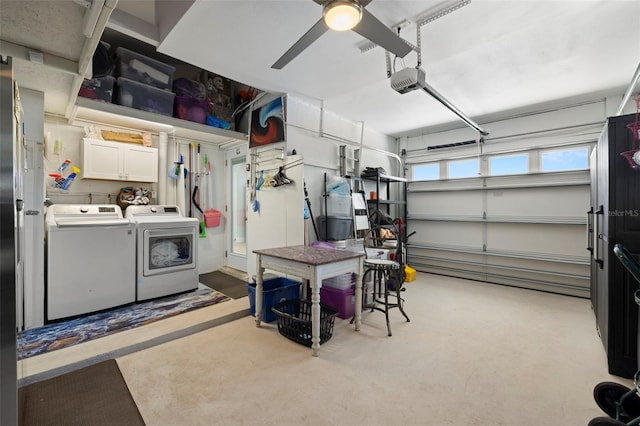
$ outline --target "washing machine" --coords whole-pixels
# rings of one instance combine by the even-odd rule
[[[195,218],[184,217],[178,206],[172,205],[134,205],[126,207],[125,217],[136,225],[136,300],[141,301],[197,289],[199,281],[197,262],[197,250],[199,234],[199,221]]]
[[[45,297],[46,317],[48,321],[90,313],[135,302],[135,250],[136,238],[134,225],[123,217],[121,209],[118,205],[77,205],[55,204],[48,207],[45,219],[46,252],[46,293]]]

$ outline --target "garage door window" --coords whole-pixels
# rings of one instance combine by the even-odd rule
[[[415,165],[412,169],[412,177],[414,181],[435,180],[439,180],[439,175],[440,169],[439,164],[435,163],[430,164]]]
[[[500,175],[523,174],[528,172],[528,162],[529,158],[527,154],[521,154],[519,155],[511,155],[497,156],[490,158],[490,175]]]
[[[586,147],[579,148],[558,150],[549,150],[541,152],[541,171],[546,172],[562,171],[588,169],[588,148]]]
[[[479,161],[476,159],[472,160],[454,161],[448,163],[448,178],[458,178],[477,177],[479,173]]]

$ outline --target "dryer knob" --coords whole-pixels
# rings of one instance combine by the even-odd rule
[[[80,210],[81,213],[86,213],[90,210],[86,207],[81,207]]]
[[[150,210],[152,213],[157,213],[157,208],[155,207],[151,207]]]

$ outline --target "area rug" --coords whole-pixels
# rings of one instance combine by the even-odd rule
[[[27,330],[19,334],[17,340],[17,359],[20,360],[94,339],[147,324],[183,313],[230,300],[231,298],[219,292],[206,288],[201,288],[191,292],[135,304],[124,307]]]
[[[19,425],[28,426],[63,425],[94,425],[119,425],[136,426],[145,424],[115,360],[111,359],[49,379],[34,383],[18,389],[19,411]]]
[[[236,299],[243,297],[248,296],[247,282],[220,271],[213,271],[213,272],[199,275],[199,282],[214,290],[224,294],[231,298]]]

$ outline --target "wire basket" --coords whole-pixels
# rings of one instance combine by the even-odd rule
[[[311,302],[306,300],[293,299],[277,303],[272,307],[272,311],[276,314],[278,329],[281,335],[293,341],[311,348],[312,342]],[[332,336],[335,317],[339,311],[327,305],[320,303],[320,344],[326,343]]]

